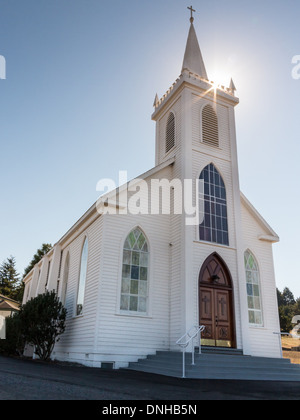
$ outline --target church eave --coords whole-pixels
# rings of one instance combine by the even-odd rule
[[[261,215],[250,202],[245,196],[242,192],[240,192],[241,200],[242,203],[254,218],[262,227],[266,232],[266,234],[262,234],[258,236],[258,240],[274,243],[276,243],[280,241],[280,239],[276,232],[275,232]]]

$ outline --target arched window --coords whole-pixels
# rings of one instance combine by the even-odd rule
[[[82,314],[83,312],[84,299],[87,270],[88,254],[88,240],[86,237],[84,243],[81,255],[80,272],[78,290],[77,301],[76,310],[76,314],[77,316]]]
[[[202,139],[203,143],[216,147],[220,146],[219,145],[218,119],[215,111],[211,105],[205,105],[202,111]]]
[[[131,231],[125,241],[123,249],[122,278],[121,295],[120,310],[141,313],[147,313],[148,288],[149,260],[149,249],[147,241],[141,229],[137,227]]]
[[[200,181],[202,181],[204,186],[203,197],[204,203],[203,207],[204,211],[204,217],[199,229],[199,236],[200,240],[216,243],[224,245],[229,245],[227,210],[226,191],[224,182],[218,171],[213,164],[211,164],[205,167],[200,176]]]
[[[175,117],[173,113],[171,112],[169,115],[167,122],[166,131],[166,153],[170,151],[175,145]]]
[[[247,250],[244,255],[244,259],[246,274],[247,296],[248,301],[248,305],[249,323],[253,325],[262,326],[263,322],[262,315],[262,310],[260,288],[260,279],[258,265],[255,258],[251,252]]]
[[[65,264],[64,269],[62,286],[61,297],[61,301],[63,305],[65,305],[67,292],[67,288],[69,275],[70,257],[69,251],[65,260]]]

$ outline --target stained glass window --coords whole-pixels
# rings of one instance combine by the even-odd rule
[[[201,193],[200,199],[204,200],[203,206],[204,212],[203,219],[199,229],[199,236],[200,240],[216,243],[224,245],[229,245],[227,210],[226,190],[224,182],[218,171],[213,164],[209,164],[201,173],[200,178],[203,182],[204,188],[203,194]]]
[[[88,241],[86,237],[83,247],[81,255],[80,274],[79,280],[78,291],[76,310],[76,314],[77,316],[82,314],[83,312],[84,299],[85,291],[85,287],[87,271],[88,251]]]
[[[244,259],[246,274],[246,281],[247,293],[248,305],[249,323],[255,325],[262,326],[263,324],[261,305],[260,286],[259,272],[257,263],[254,257],[250,251],[246,251],[244,255]]]
[[[122,276],[121,298],[120,307],[121,311],[129,311],[134,312],[147,313],[148,285],[149,253],[147,240],[140,228],[135,228],[128,236],[125,241],[123,251]]]

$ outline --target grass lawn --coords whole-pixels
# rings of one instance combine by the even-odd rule
[[[291,363],[296,364],[300,364],[300,339],[295,339],[291,337],[287,337],[282,337],[282,339],[283,357],[291,360]],[[298,348],[298,351],[295,349]]]

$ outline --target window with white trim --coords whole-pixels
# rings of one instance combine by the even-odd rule
[[[69,275],[70,258],[70,254],[68,251],[65,261],[64,269],[62,286],[61,297],[61,301],[63,305],[65,305],[67,292],[68,281]]]
[[[200,179],[203,183],[204,190],[201,194],[204,204],[203,202],[204,211],[203,220],[199,228],[199,239],[205,241],[229,246],[228,222],[227,213],[227,207],[226,190],[224,182],[221,175],[212,163],[211,163],[201,171]]]
[[[85,292],[85,288],[87,272],[88,252],[88,240],[86,236],[84,243],[81,254],[80,273],[79,279],[78,290],[76,309],[76,316],[82,315],[83,311],[84,300]]]
[[[123,249],[122,276],[120,310],[135,313],[141,313],[146,314],[148,309],[148,286],[149,264],[149,249],[147,240],[141,229],[137,227],[131,231],[125,241]]]
[[[247,250],[244,255],[244,259],[246,274],[246,279],[247,295],[248,305],[249,323],[253,325],[259,326],[263,326],[262,309],[260,287],[260,279],[258,265],[255,258],[251,252]]]

